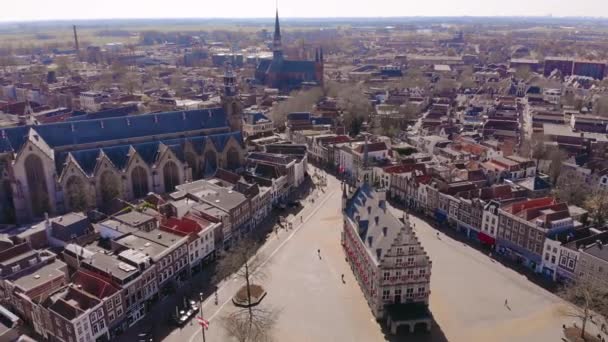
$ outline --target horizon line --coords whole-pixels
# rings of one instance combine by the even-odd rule
[[[360,20],[379,19],[383,20],[398,19],[475,19],[496,18],[503,19],[516,18],[554,20],[582,19],[587,20],[608,20],[607,16],[568,16],[538,15],[477,15],[447,16],[437,15],[433,16],[429,15],[419,15],[415,16],[339,16],[317,17],[281,17],[281,21],[288,20]],[[114,18],[71,18],[45,19],[9,20],[0,19],[0,24],[19,24],[51,22],[114,21],[145,20],[217,20],[236,21],[259,20],[274,20],[274,16],[270,17],[219,17],[136,17]]]

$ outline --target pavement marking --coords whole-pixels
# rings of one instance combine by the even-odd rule
[[[322,201],[318,203],[317,207],[309,214],[301,224],[297,226],[291,234],[278,246],[276,248],[252,273],[253,274],[260,268],[264,266],[288,241],[292,239],[299,230],[303,227],[305,223],[321,209],[327,200],[337,192],[337,190],[333,190],[331,193],[327,193],[327,196]],[[207,320],[209,322],[214,319],[227,303],[231,302],[232,298],[231,296],[230,298],[224,301],[217,309]],[[191,336],[188,341],[192,342],[197,335],[201,333],[201,330],[197,329]],[[252,258],[256,257],[267,245],[261,248]],[[225,283],[220,287],[217,288],[218,292],[227,285]],[[203,306],[205,306],[206,302],[210,300],[210,296],[207,300],[203,301]],[[234,276],[234,281],[238,280],[236,276]]]

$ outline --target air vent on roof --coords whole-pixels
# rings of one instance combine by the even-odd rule
[[[35,275],[34,276],[35,279],[39,279],[40,277],[41,276],[37,274]]]
[[[214,201],[217,203],[219,203],[221,201],[218,199]]]

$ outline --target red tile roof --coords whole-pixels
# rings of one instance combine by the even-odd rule
[[[373,143],[369,143],[367,144],[368,148],[368,152],[375,152],[385,150],[389,150],[384,142],[375,142]],[[365,149],[365,144],[360,144],[355,150],[360,153],[364,153]]]
[[[192,234],[192,233],[196,234],[202,230],[202,229],[207,227],[210,223],[208,225],[202,226],[201,223],[205,223],[185,216],[180,219],[175,218],[171,217],[164,220],[160,228],[177,234],[182,236]]]
[[[80,269],[74,274],[72,281],[74,284],[79,285],[81,289],[94,296],[99,299],[102,299],[112,295],[119,291],[119,286],[113,283],[109,278],[105,278],[104,276]]]
[[[396,165],[388,166],[383,168],[383,171],[390,174],[401,173],[408,173],[413,171],[414,170],[419,170],[424,172],[426,170],[426,166],[423,164],[403,164],[401,165]]]

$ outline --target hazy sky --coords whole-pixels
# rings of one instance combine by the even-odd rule
[[[604,17],[608,16],[608,0],[427,0],[280,0],[279,5],[280,15],[284,17],[375,17],[408,16],[541,16],[547,15],[560,16],[583,16]],[[275,0],[118,0],[1,0],[0,5],[0,21],[18,21],[62,19],[135,18],[199,18],[220,17],[224,18],[263,17],[270,17],[274,14]]]

